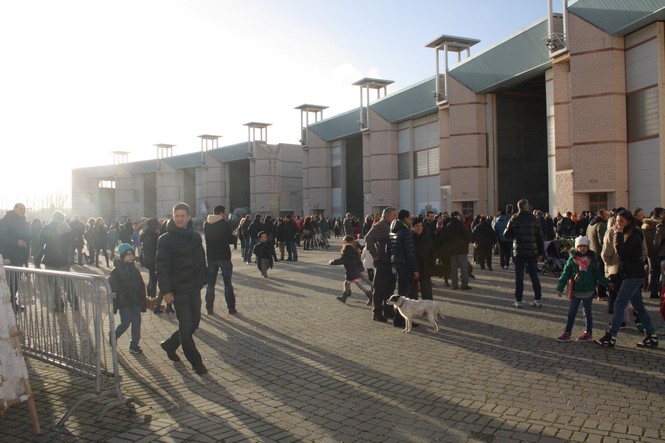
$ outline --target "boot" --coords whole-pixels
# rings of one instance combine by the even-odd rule
[[[347,298],[351,295],[351,292],[349,291],[344,291],[340,296],[336,297],[337,299],[343,303],[346,303]]]
[[[168,314],[171,313],[175,313],[175,311],[172,303],[168,303],[170,304],[167,304],[165,312]]]

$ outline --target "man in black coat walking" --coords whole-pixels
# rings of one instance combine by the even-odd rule
[[[519,309],[522,305],[524,285],[524,277],[525,267],[528,271],[532,282],[535,298],[531,305],[535,307],[542,308],[541,300],[542,296],[541,286],[538,275],[537,262],[544,254],[543,234],[539,222],[534,215],[529,212],[529,204],[526,199],[522,199],[517,203],[519,212],[511,218],[504,233],[505,237],[513,239],[514,248],[514,257],[516,284],[514,306]]]
[[[231,279],[232,277],[233,266],[231,260],[231,255],[230,244],[234,243],[234,239],[231,228],[227,220],[226,208],[223,206],[216,206],[213,210],[213,214],[208,215],[206,222],[204,222],[203,227],[206,243],[208,267],[208,281],[205,299],[207,314],[214,315],[215,286],[218,273],[221,269],[224,286],[225,299],[229,314],[236,314],[235,304],[236,302]]]
[[[179,324],[178,329],[166,340],[161,343],[161,347],[165,350],[169,359],[175,362],[180,361],[180,357],[176,354],[177,349],[182,345],[185,356],[197,374],[206,374],[207,370],[197,349],[193,337],[194,332],[198,329],[201,316],[201,290],[207,281],[205,255],[200,234],[194,231],[191,223],[190,206],[182,202],[175,205],[172,212],[172,219],[168,221],[165,234],[159,237],[157,249],[156,267],[159,289],[164,295],[164,302],[169,303],[174,303]]]
[[[9,260],[11,266],[21,267],[27,265],[30,248],[30,228],[25,217],[26,208],[24,204],[20,203],[16,203],[13,210],[7,212],[0,222],[0,253],[5,260]],[[8,281],[11,297],[11,303],[15,310],[19,308],[16,297],[18,286],[15,278],[10,278]]]

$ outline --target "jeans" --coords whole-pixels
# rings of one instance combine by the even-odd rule
[[[258,239],[254,238],[250,239],[247,239],[247,245],[246,247],[244,261],[247,262],[251,262],[251,259],[253,254],[253,250],[255,246],[259,241]]]
[[[297,261],[298,259],[296,244],[295,240],[287,240],[286,243],[286,247],[289,261]]]
[[[571,336],[573,325],[581,302],[583,305],[583,310],[585,318],[585,329],[588,334],[592,335],[593,322],[592,313],[592,305],[593,297],[590,297],[582,299],[573,296],[570,303],[565,331]]]
[[[450,255],[451,283],[453,288],[458,287],[458,274],[457,269],[459,268],[461,271],[461,277],[462,281],[461,283],[463,287],[468,286],[469,280],[468,270],[469,268],[467,254],[463,254],[459,255]]]
[[[206,310],[210,311],[213,310],[215,297],[215,286],[219,269],[221,270],[224,287],[224,294],[228,310],[232,310],[235,309],[235,297],[231,279],[232,279],[233,266],[231,260],[221,260],[217,261],[208,261],[208,281],[205,298],[206,304]]]
[[[176,316],[179,323],[178,328],[164,343],[164,348],[169,351],[175,351],[182,345],[183,351],[185,356],[192,366],[196,366],[203,361],[196,347],[193,337],[194,332],[198,329],[201,317],[201,296],[199,291],[194,293],[186,294],[180,293],[175,295],[174,303],[176,311]]]
[[[131,325],[131,332],[130,349],[138,349],[141,336],[141,307],[138,305],[132,305],[119,308],[120,322],[115,330],[116,341]]]
[[[644,327],[645,332],[655,334],[655,329],[647,312],[642,299],[641,289],[643,282],[643,278],[629,278],[623,280],[619,289],[616,300],[614,304],[614,311],[612,319],[611,326],[609,331],[612,336],[616,336],[624,319],[624,315],[625,309],[630,301],[633,308],[637,313]]]
[[[515,297],[516,301],[521,302],[523,298],[524,284],[524,278],[525,268],[526,268],[531,279],[535,297],[535,300],[540,300],[542,296],[541,286],[538,275],[537,262],[537,257],[533,256],[527,257],[521,256],[514,257],[516,281]]]

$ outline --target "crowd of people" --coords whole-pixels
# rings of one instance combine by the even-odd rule
[[[167,314],[175,312],[180,327],[161,344],[170,361],[181,361],[176,351],[182,346],[186,358],[199,375],[207,371],[192,339],[201,319],[201,292],[204,286],[206,314],[215,315],[215,285],[221,271],[228,314],[237,314],[232,278],[231,246],[237,249],[238,239],[244,263],[255,263],[265,279],[276,261],[299,261],[298,250],[330,249],[329,239],[343,237],[341,255],[329,264],[345,266],[343,290],[338,300],[345,302],[351,295],[351,284],[359,288],[372,308],[372,320],[404,328],[404,319],[386,302],[393,293],[412,299],[432,300],[433,277],[438,276],[451,290],[470,290],[474,264],[492,272],[495,255],[502,270],[515,266],[515,308],[523,308],[524,274],[529,273],[534,293],[533,307],[542,308],[542,290],[539,278],[539,263],[546,257],[546,244],[557,238],[575,239],[557,286],[559,297],[566,287],[571,301],[565,331],[556,339],[561,342],[572,341],[572,329],[579,306],[583,306],[586,328],[578,340],[593,341],[592,299],[606,297],[612,320],[604,336],[595,342],[603,346],[615,346],[618,331],[627,324],[626,306],[632,304],[631,316],[645,335],[638,347],[655,347],[658,342],[654,327],[642,300],[642,289],[648,290],[652,298],[659,298],[662,289],[661,264],[665,259],[665,209],[656,207],[647,219],[641,209],[630,212],[623,208],[552,216],[539,210],[532,211],[527,200],[519,200],[516,212],[511,204],[494,215],[466,217],[456,211],[449,214],[430,211],[418,216],[390,207],[361,219],[349,213],[336,219],[319,214],[303,217],[289,215],[277,217],[247,214],[233,223],[224,206],[217,206],[202,224],[203,238],[194,228],[188,204],[176,203],[170,218],[106,223],[101,217],[89,218],[85,224],[77,215],[69,221],[61,211],[55,211],[46,225],[37,219],[27,222],[25,205],[19,203],[0,220],[0,254],[14,266],[43,265],[50,270],[69,271],[73,264],[112,268],[109,281],[116,295],[113,306],[122,319],[108,339],[113,343],[131,326],[130,352],[140,354],[140,314],[148,309],[146,299],[154,303],[153,313],[162,314],[165,301]],[[14,310],[23,309],[16,296],[17,283],[9,281]],[[147,269],[148,282],[145,286],[137,262]],[[474,251],[469,261],[469,247]]]

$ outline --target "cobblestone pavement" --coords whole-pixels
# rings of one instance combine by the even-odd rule
[[[77,397],[94,389],[91,382],[29,358],[28,366],[44,435],[33,436],[26,404],[11,407],[0,421],[0,441],[81,441],[140,442],[157,441],[294,442],[460,442],[467,441],[620,442],[662,442],[665,438],[665,358],[662,349],[642,350],[634,346],[640,336],[632,325],[620,334],[616,349],[607,349],[588,343],[558,343],[554,340],[563,330],[569,300],[555,297],[553,277],[542,277],[545,294],[543,308],[512,308],[513,270],[477,271],[470,291],[453,291],[444,287],[443,280],[435,280],[435,299],[443,304],[442,330],[436,335],[425,319],[412,334],[404,334],[390,324],[371,322],[371,310],[357,291],[345,305],[334,299],[342,290],[343,268],[326,265],[328,260],[338,254],[339,242],[334,240],[332,251],[300,251],[301,262],[278,262],[265,280],[254,266],[242,263],[239,252],[234,252],[234,282],[240,315],[230,317],[225,309],[221,279],[218,285],[215,316],[204,316],[195,338],[210,374],[197,376],[186,363],[171,363],[158,345],[176,326],[175,315],[144,314],[142,338],[143,356],[128,353],[129,330],[119,341],[123,393],[136,399],[136,403],[112,409],[100,423],[94,421],[104,401],[83,403],[60,432],[54,426]],[[594,302],[595,336],[601,335],[609,318],[603,302]],[[654,300],[647,300],[648,308],[661,334],[664,328]],[[573,335],[581,334],[584,322],[580,311]],[[528,280],[525,300],[530,301]]]

